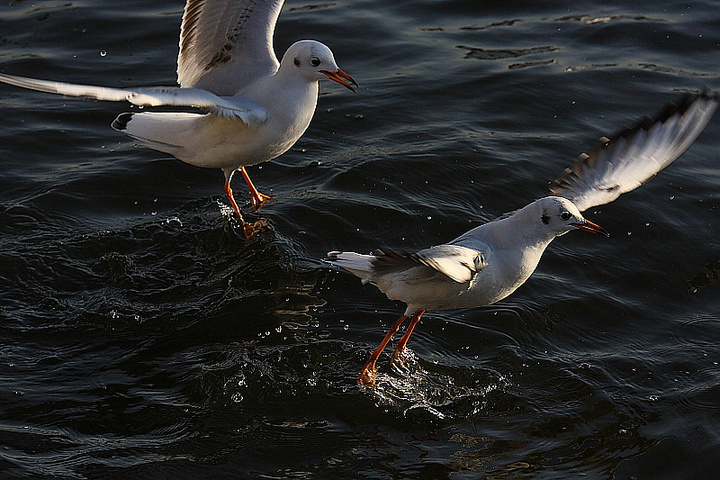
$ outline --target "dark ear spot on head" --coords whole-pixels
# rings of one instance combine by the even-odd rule
[[[294,61],[295,66],[299,66],[300,64],[300,60],[296,57],[295,56]]]
[[[548,213],[544,212],[543,213],[541,217],[542,222],[547,225],[548,223],[549,225],[550,217],[546,214]]]

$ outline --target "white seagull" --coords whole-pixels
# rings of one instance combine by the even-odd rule
[[[670,104],[654,118],[647,118],[609,138],[602,138],[589,155],[585,154],[557,180],[551,186],[552,196],[541,198],[514,212],[474,228],[450,242],[411,253],[376,251],[372,255],[335,251],[329,252],[326,261],[349,271],[360,278],[377,286],[390,299],[407,303],[406,311],[392,326],[378,348],[372,352],[358,379],[360,385],[373,385],[376,381],[376,363],[383,350],[408,317],[412,316],[409,326],[394,350],[391,362],[402,363],[404,348],[414,328],[426,310],[476,307],[495,303],[510,295],[529,278],[536,268],[543,253],[554,238],[576,229],[609,236],[605,229],[585,219],[581,212],[595,206],[611,202],[621,194],[635,189],[673,162],[691,145],[709,122],[719,103],[719,94],[706,90],[698,94],[686,94],[677,102]]]
[[[274,28],[284,0],[188,0],[185,6],[180,35],[177,74],[178,87],[111,88],[64,83],[0,74],[0,82],[50,93],[112,101],[127,101],[135,105],[195,107],[203,112],[156,112],[122,113],[111,123],[114,129],[125,133],[147,147],[170,154],[191,165],[222,169],[225,175],[225,193],[242,224],[245,236],[250,237],[264,222],[249,223],[244,220],[231,190],[231,178],[238,169],[246,180],[255,211],[272,197],[261,194],[254,186],[245,168],[277,157],[287,151],[306,130],[313,116],[318,96],[318,81],[327,77],[355,92],[356,81],[338,67],[330,49],[319,41],[301,40],[291,45],[279,63],[272,48]]]

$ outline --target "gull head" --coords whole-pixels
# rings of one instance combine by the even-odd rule
[[[538,228],[545,231],[554,236],[559,236],[573,230],[581,230],[610,237],[609,233],[603,228],[596,224],[585,219],[573,202],[566,198],[555,196],[550,196],[539,199],[531,204],[536,217],[535,221]]]
[[[353,78],[338,67],[334,58],[332,51],[325,45],[320,42],[312,40],[301,40],[290,46],[283,57],[281,64],[281,68],[285,67],[294,71],[298,75],[310,81],[316,81],[327,78],[338,83],[354,92],[357,84]]]

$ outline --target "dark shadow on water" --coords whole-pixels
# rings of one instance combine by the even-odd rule
[[[720,258],[706,263],[706,271],[699,272],[689,280],[687,282],[688,291],[694,292],[701,288],[704,288],[720,281]]]

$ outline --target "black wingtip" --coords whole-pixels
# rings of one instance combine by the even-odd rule
[[[621,129],[609,138],[602,137],[589,154],[583,153],[576,163],[566,169],[560,177],[550,184],[550,191],[554,194],[559,194],[572,184],[574,178],[580,176],[586,166],[592,167],[596,160],[598,151],[612,147],[613,143],[619,138],[629,139],[640,130],[648,131],[657,123],[663,123],[673,116],[678,114],[682,115],[697,101],[720,103],[720,93],[707,87],[699,91],[688,91],[675,100],[670,102],[654,116],[644,116],[632,126]]]
[[[720,95],[716,92],[705,86],[705,88],[699,92],[689,92],[685,93],[676,100],[671,102],[654,117],[649,119],[649,125],[646,129],[650,127],[655,123],[668,121],[668,119],[676,114],[684,114],[690,107],[694,103],[698,100],[701,99],[705,101],[713,101],[717,102],[720,98]],[[642,121],[636,128],[642,127],[645,128]]]
[[[645,116],[633,125],[625,128],[615,134],[612,138],[623,137],[628,137],[634,135],[638,130],[642,129],[648,131],[655,123],[663,123],[676,114],[684,114],[697,100],[701,99],[704,101],[712,101],[716,102],[720,101],[720,94],[705,86],[701,91],[688,92],[684,93],[678,98],[670,102],[654,116]]]
[[[126,112],[119,115],[111,124],[112,128],[118,131],[122,131],[126,129],[128,123],[132,120],[133,113]]]
[[[711,87],[705,86],[702,90],[698,95],[703,98],[711,100],[720,101],[720,92],[715,91],[710,88]]]

